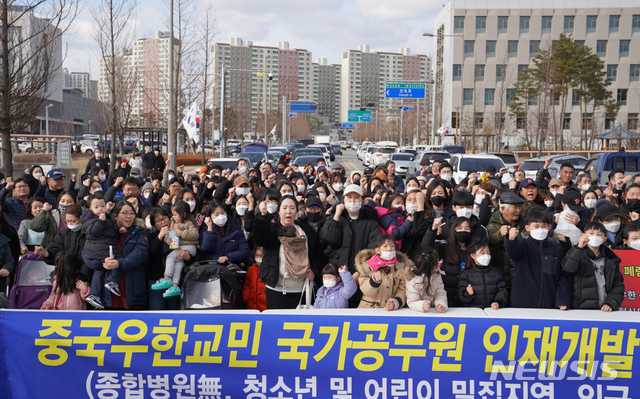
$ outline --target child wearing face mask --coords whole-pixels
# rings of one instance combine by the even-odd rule
[[[383,206],[376,206],[375,208],[378,213],[380,228],[383,234],[388,234],[393,236],[398,247],[398,249],[402,249],[402,243],[403,239],[411,230],[413,226],[413,215],[409,214],[405,218],[404,213],[404,200],[401,194],[394,193],[386,196],[383,202]]]
[[[618,246],[617,249],[623,249],[640,250],[640,225],[632,223],[626,225],[622,230],[622,245]]]
[[[243,301],[246,305],[246,309],[253,309],[263,311],[267,309],[266,295],[265,291],[266,287],[259,276],[259,269],[264,253],[263,247],[257,246],[253,255],[254,263],[248,268],[243,289]]]
[[[448,308],[447,296],[442,279],[439,263],[439,257],[437,252],[433,250],[427,250],[417,255],[415,266],[405,272],[407,304],[410,309],[420,312],[426,312],[433,308],[439,313],[444,313]]]
[[[180,238],[179,249],[187,250],[191,256],[196,256],[196,247],[199,243],[199,232],[195,222],[190,217],[190,206],[184,201],[180,200],[171,206],[172,218],[169,230],[174,232],[176,236]],[[179,286],[182,270],[185,264],[184,260],[178,258],[178,250],[176,248],[166,257],[164,277],[152,285],[150,289],[157,290],[166,290],[162,298],[177,296],[181,294],[181,290]],[[170,245],[171,239],[168,235],[163,239]]]
[[[318,291],[314,305],[314,309],[331,309],[348,308],[349,300],[357,290],[357,286],[353,277],[348,270],[346,264],[338,268],[335,264],[329,263],[322,269],[323,284]]]
[[[401,252],[396,252],[395,239],[390,235],[384,234],[377,237],[374,249],[365,249],[359,252],[355,258],[356,269],[359,273],[358,282],[363,295],[358,308],[383,308],[388,311],[396,310],[404,306],[406,301],[406,283],[404,277],[405,270],[414,267],[413,262]]]
[[[571,279],[562,269],[561,263],[563,252],[555,241],[548,237],[551,219],[547,212],[536,210],[532,210],[527,213],[525,230],[530,234],[528,238],[518,237],[518,230],[512,227],[504,237],[504,245],[506,253],[514,264],[510,302],[512,307],[525,308],[558,308],[565,311],[571,303]]]
[[[585,227],[585,231],[580,239],[579,243],[570,249],[562,262],[563,271],[571,275],[573,281],[572,300],[572,308],[581,309],[599,309],[604,312],[609,312],[618,310],[624,298],[624,278],[620,270],[620,258],[609,248],[603,244],[607,231],[600,222],[590,222]]]
[[[465,269],[460,274],[458,286],[458,301],[462,306],[484,308],[490,307],[495,310],[506,307],[509,301],[509,294],[502,274],[496,269],[490,266],[491,258],[489,245],[485,242],[475,242],[469,248],[469,261]]]

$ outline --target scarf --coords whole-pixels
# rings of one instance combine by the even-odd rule
[[[382,267],[386,267],[388,269],[396,263],[396,258],[392,259],[393,260],[387,261],[384,260],[377,254],[370,258],[367,262],[367,263],[373,271],[377,271],[378,269]]]
[[[295,279],[300,279],[305,277],[310,265],[306,243],[307,245],[307,237],[304,235],[299,235],[296,226],[283,227],[283,226],[280,231],[278,238],[282,246],[285,257],[285,263],[287,274]]]

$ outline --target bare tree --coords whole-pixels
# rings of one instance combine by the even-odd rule
[[[74,0],[25,0],[18,3],[11,0],[0,0],[0,79],[0,130],[2,137],[3,170],[6,176],[13,175],[13,156],[10,144],[11,135],[28,126],[42,110],[43,103],[56,87],[55,79],[59,79],[57,72],[62,68],[63,54],[61,43],[62,36],[67,33],[78,12],[78,2]]]
[[[203,15],[202,28],[202,44],[204,56],[204,62],[202,66],[203,86],[202,85],[203,105],[203,111],[200,118],[201,134],[200,138],[203,164],[205,163],[205,135],[208,131],[206,128],[207,106],[208,108],[207,97],[212,83],[208,78],[209,70],[211,61],[210,58],[210,48],[217,33],[216,28],[217,21],[211,4],[209,4]]]

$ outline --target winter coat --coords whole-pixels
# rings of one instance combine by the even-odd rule
[[[413,224],[410,220],[405,220],[400,209],[389,209],[382,207],[375,207],[379,217],[379,223],[382,233],[392,235],[394,238],[398,249],[402,249],[402,240],[411,229]]]
[[[247,271],[242,293],[244,302],[247,309],[253,309],[263,311],[267,309],[266,291],[266,287],[259,277],[259,267],[257,263],[254,263]]]
[[[82,228],[86,235],[86,241],[85,250],[87,259],[104,259],[110,256],[110,245],[115,251],[116,241],[119,235],[119,229],[114,221],[109,216],[103,221],[93,212],[90,211],[82,214],[81,219],[83,227]]]
[[[505,221],[499,209],[498,208],[491,218],[488,227],[487,225],[488,240],[490,248],[492,263],[497,270],[501,272],[507,285],[507,289],[511,289],[513,277],[514,269],[513,263],[511,259],[505,252],[504,241],[499,229],[504,225],[508,225],[516,228],[520,232],[518,237],[522,237],[523,232],[525,232],[525,222],[521,215],[514,227]]]
[[[320,240],[326,245],[329,252],[329,262],[338,265],[347,265],[350,272],[356,272],[355,261],[356,254],[365,249],[374,247],[377,238],[381,233],[376,210],[367,206],[363,206],[357,219],[353,220],[350,218],[346,209],[341,214],[338,223],[334,219],[333,214],[328,217],[320,233]]]
[[[79,268],[79,278],[83,281],[89,281],[88,277],[90,276],[92,272],[84,263],[82,256],[82,250],[85,246],[86,237],[84,233],[81,229],[77,231],[73,231],[67,228],[64,228],[56,235],[46,248],[48,255],[44,260],[47,264],[55,265],[55,258],[58,253],[74,254]]]
[[[45,249],[58,233],[61,222],[61,216],[58,210],[53,209],[49,211],[42,210],[35,216],[30,225],[30,229],[36,232],[44,232],[45,234],[40,245]],[[63,227],[67,226],[65,221]]]
[[[562,269],[571,275],[573,280],[572,301],[571,308],[582,309],[600,309],[599,303],[597,282],[596,278],[594,265],[591,259],[593,252],[585,246],[585,248],[581,248],[574,246],[569,251],[562,261]],[[606,297],[603,304],[609,305],[614,311],[619,309],[624,298],[625,287],[624,286],[624,278],[620,270],[620,258],[610,249],[603,245],[600,248],[600,254],[598,258],[605,257],[604,267],[605,287]]]
[[[153,165],[154,169],[159,171],[162,172],[165,170],[166,163],[164,158],[162,154],[157,154],[159,155],[155,156]]]
[[[104,195],[105,202],[117,202],[121,200],[124,200],[123,187],[110,186],[106,191]],[[149,209],[153,207],[152,203],[154,198],[152,198],[153,193],[149,196],[149,200],[145,199],[142,195],[138,195],[137,199],[140,206],[143,211]]]
[[[547,174],[547,169],[541,168],[537,170],[535,181],[538,188],[538,190],[543,189],[549,189],[549,182],[551,181],[546,178]],[[569,185],[565,187],[567,189],[571,187],[575,187],[578,188],[574,182],[570,181]],[[552,178],[554,178],[553,175]]]
[[[108,173],[109,169],[109,162],[107,158],[103,157],[102,156],[99,160],[94,157],[90,158],[86,166],[85,170],[85,174],[90,172],[93,168],[99,168],[103,170]]]
[[[259,275],[264,284],[269,287],[276,287],[279,277],[280,256],[279,256],[281,243],[277,237],[282,227],[279,221],[272,222],[271,215],[256,215],[253,232],[253,237],[254,245],[263,247],[264,251],[263,259],[259,269]],[[316,234],[311,227],[297,220],[294,223],[302,229],[307,238],[309,265],[316,277],[319,277],[321,270],[324,265],[321,261],[321,254],[318,253],[319,247]]]
[[[49,185],[39,185],[33,197],[41,197],[55,209],[57,205],[57,200],[64,190],[58,190],[54,191],[50,190]]]
[[[148,260],[149,252],[148,235],[147,231],[135,225],[131,225],[122,242],[121,251],[117,251],[114,247],[114,255],[119,264],[119,268],[125,281],[125,296],[127,306],[147,306],[147,282],[145,278],[145,267]],[[111,300],[110,295],[106,303],[104,298],[103,301],[104,306],[110,306]],[[107,289],[102,291],[108,293]]]
[[[410,270],[414,265],[412,261],[404,254],[400,252],[396,252],[396,263],[390,268],[388,273],[382,273],[382,279],[380,283],[375,282],[373,279],[374,272],[366,262],[376,254],[374,249],[364,249],[357,254],[355,258],[356,269],[360,273],[359,282],[359,286],[363,296],[358,308],[384,308],[388,299],[395,298],[399,304],[399,308],[403,307],[406,302],[406,282],[404,276],[406,270]]]
[[[11,240],[6,236],[0,233],[0,268],[8,271],[12,273],[15,267],[14,258],[11,251],[10,244]]]
[[[399,193],[403,193],[405,191],[405,187],[403,178],[399,175],[395,174],[393,174],[394,182],[394,190]]]
[[[199,245],[199,233],[197,228],[194,222],[188,220],[182,223],[177,223],[172,220],[170,226],[170,231],[181,230],[183,235],[180,238],[180,245]]]
[[[60,309],[55,309],[61,296],[57,292],[57,281],[55,276],[54,278],[51,293],[47,300],[42,305],[42,307],[46,307],[52,310],[86,310],[86,304],[85,299],[88,295],[90,290],[89,288],[84,292],[76,289],[70,293],[62,295]]]
[[[462,271],[459,278],[458,289],[458,299],[461,306],[483,308],[490,307],[493,302],[497,302],[502,309],[509,304],[509,295],[502,274],[497,270],[491,267],[472,267]],[[474,294],[470,295],[466,289],[469,284],[473,287]]]
[[[541,241],[535,240],[531,237],[525,239],[520,237],[510,241],[505,235],[504,242],[506,253],[513,261],[515,269],[513,277],[511,295],[511,306],[519,308],[556,308],[560,306],[569,306],[571,298],[571,280],[569,275],[562,271],[561,262],[563,254],[559,246],[549,237]]]
[[[314,305],[315,309],[340,309],[349,307],[349,300],[358,289],[354,279],[350,272],[348,270],[340,273],[341,280],[333,287],[327,289],[323,284],[318,291]]]
[[[208,231],[205,223],[202,227],[199,234],[200,251],[200,260],[218,260],[219,257],[226,256],[230,262],[239,265],[247,260],[250,254],[250,250],[243,231],[239,228],[237,220],[229,217],[224,227],[226,233],[223,237],[220,227],[214,224],[212,233]]]
[[[412,311],[425,312],[423,305],[425,301],[429,301],[432,309],[440,305],[444,306],[445,309],[448,309],[448,304],[446,291],[445,291],[441,273],[438,271],[430,277],[429,293],[426,290],[425,276],[421,275],[415,275],[411,272],[405,273],[406,285],[406,292],[407,304]]]
[[[0,189],[0,203],[2,207],[2,212],[4,217],[7,221],[14,229],[19,230],[20,222],[25,219],[26,210],[27,210],[26,204],[21,201],[18,197],[13,197],[7,198],[8,193],[9,191],[5,188]]]
[[[155,154],[152,150],[151,152],[145,153],[141,156],[142,160],[142,170],[141,170],[143,173],[154,168],[155,158]]]
[[[14,264],[10,269],[7,268],[10,272],[13,271],[20,257],[20,248],[21,250],[20,239],[18,233],[3,217],[0,217],[0,234],[5,236],[10,240],[9,245],[10,252],[12,256]],[[0,255],[0,260],[5,258]],[[3,268],[6,268],[5,265],[3,265]]]

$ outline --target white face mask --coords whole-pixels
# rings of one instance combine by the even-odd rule
[[[228,219],[226,214],[223,214],[219,215],[213,219],[213,223],[220,227],[222,227],[227,223],[227,219]]]
[[[585,205],[588,209],[594,209],[597,202],[597,199],[587,199],[583,201]]]
[[[588,189],[592,186],[589,184],[583,184],[581,187],[583,191],[585,191],[590,190]]]
[[[411,203],[407,203],[409,204],[406,204],[406,209],[407,213],[412,214],[414,214],[418,209],[418,204]]]
[[[380,258],[387,261],[393,260],[396,256],[396,251],[381,251]]]
[[[240,206],[236,206],[236,211],[239,216],[244,216],[248,208],[248,206],[244,205],[238,205]]]
[[[270,203],[268,203],[267,206],[267,211],[269,214],[273,214],[277,212],[278,208],[278,204]]]
[[[103,190],[101,189],[94,189],[92,192],[92,194],[98,194],[103,192]]]
[[[458,217],[470,218],[473,214],[473,210],[468,208],[462,208],[457,210],[456,211],[457,218]]]
[[[339,192],[343,190],[343,184],[341,183],[336,183],[332,185],[332,187],[335,191]]]
[[[322,193],[319,193],[319,198],[321,202],[325,202],[326,198],[326,195]]]
[[[245,196],[249,194],[250,192],[250,188],[248,187],[240,187],[236,188],[236,193],[239,195],[245,195]]]
[[[531,237],[536,240],[541,241],[545,239],[548,235],[549,230],[547,229],[534,229],[530,231],[530,233]]]
[[[338,282],[334,279],[323,279],[323,283],[326,288],[330,288],[334,287],[337,283]]]
[[[452,175],[450,174],[442,174],[441,173],[440,178],[446,181],[450,181],[452,177]]]
[[[146,200],[147,199],[150,197],[151,193],[151,191],[144,193],[143,196]]]
[[[349,213],[356,213],[361,209],[362,203],[360,202],[345,202],[345,207]]]
[[[154,151],[155,156],[158,156],[159,155],[159,151]]]
[[[36,180],[39,180],[43,175],[42,173],[36,172],[38,173],[34,173],[33,176]]]
[[[193,212],[194,211],[196,206],[196,202],[194,201],[186,201],[188,205],[189,203],[190,208],[190,212]]]
[[[612,221],[612,222],[605,224],[604,223],[604,227],[606,228],[606,230],[612,233],[617,233],[620,228],[621,222],[619,221]]]
[[[590,247],[597,248],[601,246],[604,241],[603,238],[602,238],[598,236],[590,236],[588,240],[588,244]]]
[[[106,175],[104,174],[100,175],[99,176],[99,180],[102,182],[106,181]]]
[[[551,193],[554,197],[557,196],[558,192],[559,191],[552,190],[550,191]]]
[[[171,174],[169,174],[168,177],[169,180],[173,180],[171,179],[175,178],[175,175]]]
[[[255,258],[256,263],[259,265],[262,263],[262,258]]]
[[[76,231],[80,229],[82,225],[81,224],[78,224],[74,225],[67,225],[68,228],[72,231]]]
[[[554,201],[552,200],[545,200],[544,202],[547,207],[551,207],[553,205]]]
[[[248,167],[244,166],[243,166],[238,169],[240,173],[244,175],[245,174],[247,173],[248,169]]]
[[[487,254],[483,255],[481,255],[477,257],[476,263],[481,266],[488,266],[491,260],[491,255]]]
[[[306,188],[305,185],[297,185],[296,188],[297,186],[298,193],[303,194]]]
[[[476,196],[475,194],[475,198],[474,202],[479,205],[480,205],[483,200],[486,197],[483,195],[477,194]]]
[[[634,240],[636,241],[632,241],[628,242],[628,246],[633,249],[636,250],[640,250],[640,240]]]

